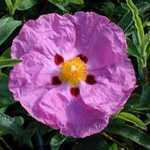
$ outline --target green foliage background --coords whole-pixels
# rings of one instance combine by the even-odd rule
[[[32,149],[39,150],[110,150],[143,150],[150,149],[150,94],[150,19],[150,0],[95,0],[0,0],[0,150],[28,150]],[[36,19],[42,14],[56,12],[60,14],[69,13],[73,13],[80,10],[85,11],[93,11],[106,16],[121,27],[125,32],[128,44],[128,54],[131,59],[135,69],[137,78],[137,84],[138,86],[123,109],[111,118],[109,126],[101,133],[82,139],[76,139],[60,135],[58,131],[49,128],[43,125],[32,118],[29,115],[20,105],[20,104],[14,101],[11,94],[8,90],[8,80],[9,72],[12,66],[19,62],[19,60],[14,60],[10,58],[10,47],[13,39],[18,33],[23,23],[30,19]]]

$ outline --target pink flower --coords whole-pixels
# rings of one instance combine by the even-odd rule
[[[25,23],[18,36],[14,40],[12,46],[12,58],[22,59],[22,62],[14,67],[10,74],[9,88],[15,99],[20,102],[23,107],[36,119],[52,128],[59,129],[62,134],[77,137],[85,137],[102,131],[107,125],[110,117],[115,113],[121,109],[134,89],[136,80],[133,67],[127,55],[127,46],[124,34],[120,28],[105,17],[92,12],[78,12],[73,15],[66,14],[62,16],[54,13],[42,16],[35,20],[31,20]]]

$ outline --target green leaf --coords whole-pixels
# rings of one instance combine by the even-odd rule
[[[68,3],[78,4],[79,5],[84,4],[84,0],[63,0],[66,1]]]
[[[20,136],[23,132],[23,131],[20,126],[20,124],[23,124],[19,122],[19,120],[14,117],[14,118],[11,117],[3,113],[0,113],[0,129],[2,129],[4,135],[5,134],[9,134],[8,133],[16,135],[14,136],[19,136],[20,138]]]
[[[147,58],[148,57],[150,56],[150,34],[146,34],[145,37],[144,46],[144,50],[147,54]]]
[[[7,106],[5,107],[0,108],[0,113],[5,113],[5,112],[7,108]]]
[[[143,45],[144,35],[144,31],[141,19],[139,16],[139,12],[137,7],[136,7],[132,1],[133,0],[125,0],[127,1],[127,5],[131,11],[133,16],[133,21],[134,19],[135,26],[137,30],[138,37],[139,43],[142,48]]]
[[[9,13],[9,14],[13,15],[14,13],[13,4],[11,0],[5,0],[5,2],[7,6]]]
[[[0,91],[0,96],[4,95],[8,96],[7,95],[8,93],[6,91],[8,91],[8,85],[7,87],[8,81],[8,76],[6,74],[2,73],[0,73],[0,89],[1,93]],[[5,95],[5,91],[6,93]],[[3,95],[1,95],[1,94],[2,94]]]
[[[140,104],[141,106],[145,106],[150,108],[150,100],[149,102],[150,98],[150,85],[149,84],[145,84],[144,86],[143,84],[142,91],[140,98]]]
[[[8,89],[8,79],[7,75],[6,75],[2,73],[0,73],[0,108],[5,107],[13,103],[11,96]]]
[[[107,130],[109,133],[119,135],[132,141],[148,149],[150,149],[150,136],[139,130],[135,128],[125,125],[120,126],[114,125],[116,126],[109,126],[109,128],[107,128]]]
[[[109,150],[118,150],[118,145],[115,143],[113,143],[109,148]]]
[[[104,3],[101,9],[106,15],[107,16],[110,18],[112,18],[112,17],[114,13],[115,6],[113,2],[107,2],[105,3]]]
[[[126,112],[122,112],[120,113],[116,116],[116,117],[123,120],[130,122],[134,124],[140,128],[146,130],[147,129],[145,124],[144,123],[144,122],[134,115],[130,113]]]
[[[84,0],[48,0],[48,1],[56,6],[61,10],[64,12],[68,12],[68,9],[67,11],[66,6],[70,5],[68,4],[73,4],[80,5],[84,4]]]
[[[21,25],[21,21],[15,20],[11,17],[5,17],[7,16],[0,18],[0,46],[4,41],[5,43],[5,41],[12,33],[17,27]]]
[[[3,58],[1,59],[7,58],[11,58],[10,53],[10,48],[7,48],[2,54],[0,57],[0,59]]]
[[[83,139],[77,143],[75,145],[73,148],[75,150],[108,150],[109,148],[108,143],[103,139],[105,138],[103,138],[99,135],[93,135],[95,136],[91,136]]]
[[[10,67],[14,66],[14,65],[19,63],[20,62],[22,61],[15,59],[0,59],[0,69],[6,67]]]
[[[63,12],[67,12],[69,11],[65,8],[66,7],[61,4],[61,1],[57,0],[48,0],[49,2],[56,6]]]
[[[53,136],[50,142],[51,148],[53,150],[59,150],[60,147],[66,139],[67,138],[62,135],[58,134],[54,135],[56,136]]]
[[[123,28],[125,33],[127,34],[130,28],[132,27],[133,23],[132,17],[130,12],[129,11],[128,9],[123,16],[121,18],[118,24]],[[121,8],[124,9],[126,8]]]
[[[21,11],[29,9],[35,5],[36,5],[38,1],[36,0],[16,0],[16,3],[14,5],[16,9]]]
[[[49,0],[49,1],[54,3],[57,4],[55,3],[60,4],[67,4],[71,3],[76,4],[83,4],[84,2],[84,0]]]
[[[127,38],[128,46],[128,54],[135,57],[139,59],[141,56],[137,48],[129,38]]]

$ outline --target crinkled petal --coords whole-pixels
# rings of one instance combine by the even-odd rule
[[[46,93],[38,103],[38,106],[33,108],[37,110],[33,112],[37,113],[42,112],[43,114],[42,118],[44,121],[45,115],[47,119],[48,118],[50,119],[48,120],[45,120],[45,124],[49,125],[49,121],[52,117],[55,121],[57,126],[60,130],[61,133],[69,136],[78,137],[82,137],[82,138],[96,133],[101,131],[102,130],[107,126],[108,122],[108,115],[103,112],[104,111],[100,110],[99,111],[89,107],[84,104],[80,97],[76,98],[75,98],[68,94],[69,91],[67,92],[64,91],[64,87],[63,86],[61,90],[60,86],[59,88],[55,88]]]
[[[67,17],[74,23],[76,30],[76,48],[79,52],[80,53],[85,55],[89,59],[88,64],[90,68],[96,69],[111,65],[117,63],[119,63],[124,55],[126,55],[125,51],[127,46],[126,45],[125,37],[121,28],[114,24],[107,18],[104,16],[99,15],[95,13],[91,12],[83,13],[85,12],[78,12],[74,14],[76,15],[64,15]]]
[[[106,112],[107,113],[111,115],[119,111],[126,102],[128,98],[131,94],[132,92],[135,88],[136,81],[134,71],[130,61],[128,60],[125,61],[120,64],[115,65],[105,68],[103,68],[99,70],[92,70],[91,73],[95,76],[97,83],[93,85],[90,85],[86,83],[82,82],[80,86],[80,90],[81,96],[84,101],[87,105],[96,109],[100,109],[103,108]]]
[[[9,88],[11,92],[12,92],[15,99],[16,100],[20,102],[26,109],[29,113],[33,114],[32,110],[35,104],[49,89],[53,88],[53,86],[51,84],[51,79],[54,74],[57,73],[57,69],[53,66],[51,61],[46,58],[45,56],[40,54],[40,53],[32,51],[27,54],[26,54],[21,58],[22,62],[16,65],[13,69],[10,74],[9,83]]]
[[[49,58],[53,56],[57,53],[61,55],[65,58],[68,59],[75,56],[77,52],[74,45],[76,40],[76,33],[74,28],[74,24],[67,18],[54,13],[46,15],[44,15],[40,16],[37,20],[30,20],[24,24],[18,36],[13,40],[12,48],[12,57],[17,58],[19,58],[26,53],[30,52],[31,51],[37,51],[43,54]]]

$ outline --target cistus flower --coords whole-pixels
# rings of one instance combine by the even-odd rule
[[[120,28],[105,17],[92,12],[78,12],[73,15],[67,14],[61,16],[55,13],[40,16],[37,20],[30,20],[25,23],[17,37],[13,40],[12,47],[12,58],[20,59],[22,62],[16,65],[12,70],[10,74],[9,87],[10,90],[13,94],[15,100],[20,102],[23,107],[28,111],[30,115],[39,121],[55,129],[59,129],[62,134],[77,137],[85,137],[102,131],[108,124],[109,118],[123,107],[131,93],[134,90],[136,81],[133,67],[127,55],[127,46],[124,34]]]

